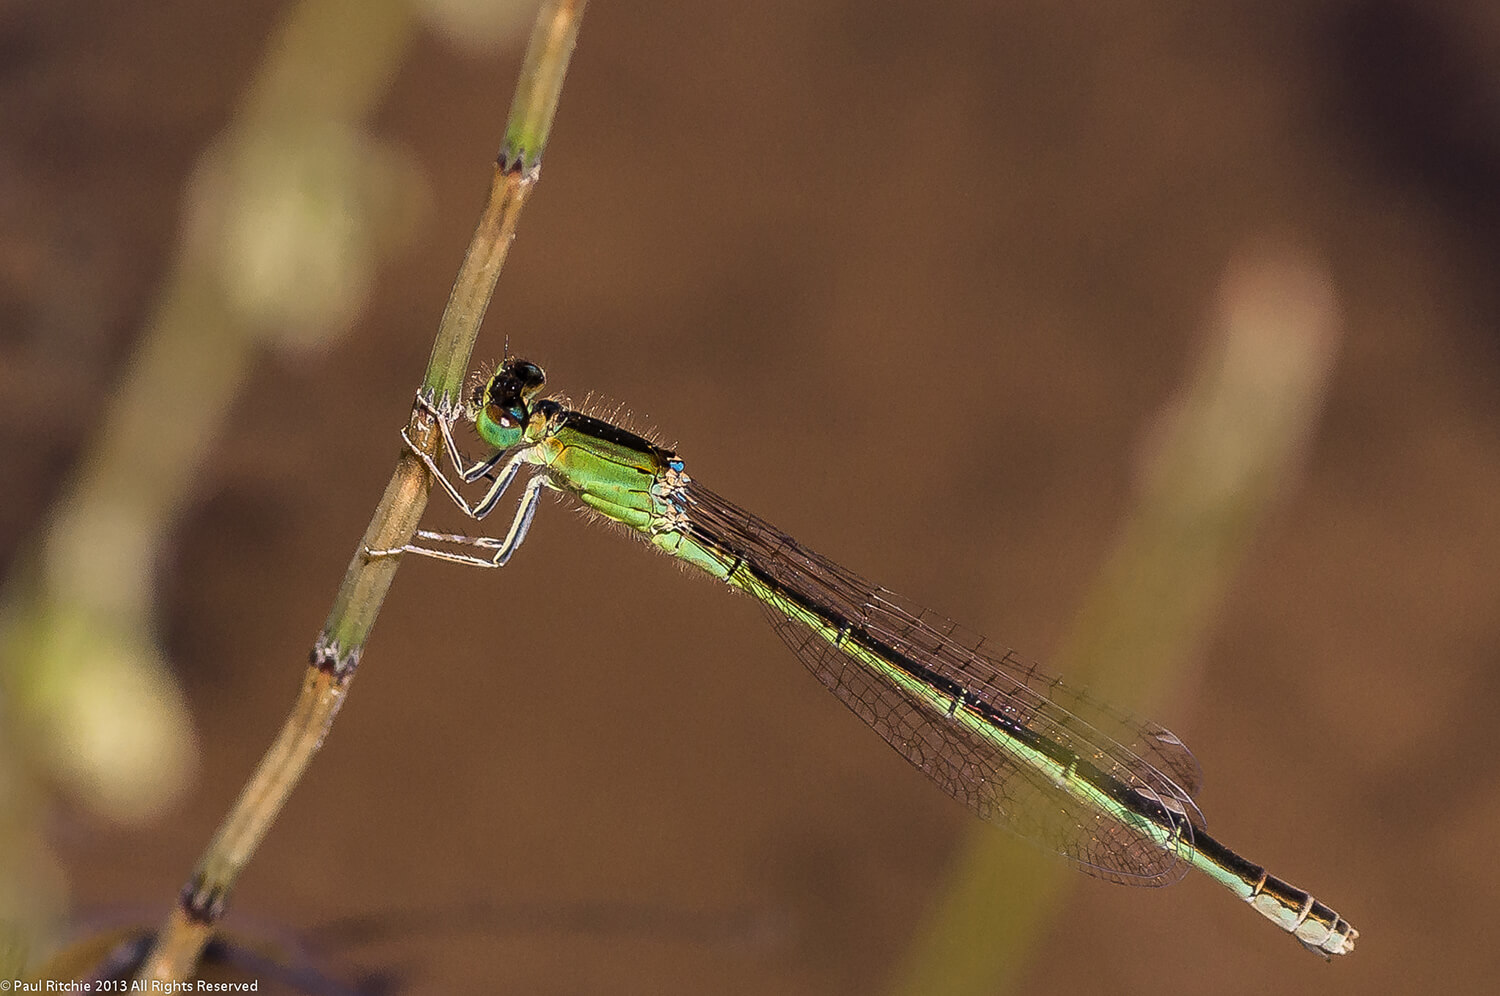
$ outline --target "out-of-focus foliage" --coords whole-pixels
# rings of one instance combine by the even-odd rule
[[[1339,331],[1334,289],[1319,265],[1293,250],[1262,248],[1236,262],[1224,276],[1195,369],[1141,441],[1136,501],[1122,523],[1114,547],[1090,588],[1055,659],[1056,670],[1122,707],[1140,710],[1163,698],[1213,624],[1222,598],[1268,507],[1296,483],[1301,460],[1318,419]],[[902,993],[993,994],[1014,988],[1037,937],[1056,913],[1074,873],[1017,839],[977,826],[949,871],[949,886],[908,957],[892,991]]]

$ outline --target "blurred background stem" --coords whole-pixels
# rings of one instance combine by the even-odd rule
[[[1140,448],[1136,499],[1050,667],[1110,703],[1161,718],[1160,703],[1188,671],[1193,656],[1211,630],[1223,598],[1270,507],[1293,487],[1321,408],[1338,336],[1338,316],[1331,283],[1317,263],[1290,249],[1265,245],[1245,252],[1224,274],[1195,368],[1146,434]],[[992,994],[1017,990],[1038,935],[1047,929],[1078,880],[1074,871],[1012,836],[978,825],[969,828],[947,876],[948,883],[896,974],[891,993]]]

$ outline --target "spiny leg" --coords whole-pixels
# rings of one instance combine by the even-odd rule
[[[461,472],[465,483],[472,483],[487,476],[493,481],[495,479],[491,472],[495,466],[506,456],[506,451],[498,450],[486,459],[478,462],[467,471]]]
[[[420,391],[416,398],[416,405],[432,416],[439,426],[446,450],[455,469],[465,483],[472,483],[485,476],[503,457],[504,451],[498,451],[487,458],[466,467],[467,460],[452,434],[452,425],[457,419],[457,412],[446,412],[433,405]]]
[[[550,484],[545,476],[539,473],[528,481],[516,514],[504,539],[482,536],[476,537],[419,530],[414,537],[431,541],[467,545],[496,551],[489,557],[482,557],[413,544],[386,550],[366,549],[365,556],[373,558],[392,556],[404,553],[411,553],[449,562],[492,568],[503,567],[526,537],[540,500],[540,490]],[[513,468],[509,473],[509,478],[515,476]]]
[[[493,511],[503,494],[515,477],[524,459],[525,449],[519,451],[508,460],[485,495],[469,514],[477,520],[483,519]],[[538,485],[534,482],[545,479],[539,475],[533,478],[527,485],[527,495]],[[526,505],[528,497],[523,493],[522,506]]]
[[[479,519],[489,514],[514,478],[524,460],[525,450],[520,450],[511,455],[492,485],[477,505],[471,506],[444,472],[433,457],[411,440],[404,428],[401,433],[402,439],[449,495],[450,499],[462,509],[466,515]],[[489,461],[482,462],[471,469],[482,468],[476,478],[484,475],[505,452],[501,451]]]

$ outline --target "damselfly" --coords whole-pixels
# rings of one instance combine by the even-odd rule
[[[464,409],[418,396],[418,404],[437,420],[449,458],[463,483],[494,482],[472,506],[432,456],[405,439],[458,506],[478,520],[491,513],[524,464],[534,467],[506,536],[491,538],[418,531],[415,539],[479,549],[484,556],[417,544],[365,553],[374,557],[413,553],[481,567],[502,567],[525,539],[544,488],[570,495],[596,514],[630,528],[647,543],[758,599],[779,635],[817,678],[911,763],[982,818],[1000,823],[1098,877],[1128,885],[1159,886],[1177,881],[1193,866],[1218,881],[1309,949],[1325,956],[1350,952],[1359,933],[1332,909],[1212,839],[1194,801],[1202,772],[1184,744],[1162,726],[1130,718],[1018,657],[803,547],[777,529],[695,482],[677,455],[628,430],[538,396],[546,380],[540,367],[511,357],[479,388]],[[495,453],[470,465],[454,440],[451,427],[463,414]]]

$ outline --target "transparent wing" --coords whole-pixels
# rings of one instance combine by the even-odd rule
[[[829,618],[846,621],[930,672],[959,686],[995,714],[1060,746],[1121,797],[1136,796],[1146,806],[1182,816],[1180,834],[1190,843],[1192,830],[1206,825],[1192,798],[1201,785],[1201,770],[1184,744],[1162,726],[1134,719],[1094,699],[1007,650],[991,649],[984,639],[800,546],[775,528],[695,483],[688,485],[688,511],[694,532],[727,545],[789,594],[763,598],[767,616],[783,640],[822,683],[904,757],[980,817],[1007,826],[1024,837],[1067,858],[1087,873],[1124,884],[1157,886],[1178,880],[1189,866],[1134,827],[1127,818],[1063,790],[1046,775],[939,709],[887,682],[856,657],[796,618],[796,602],[814,606]]]

